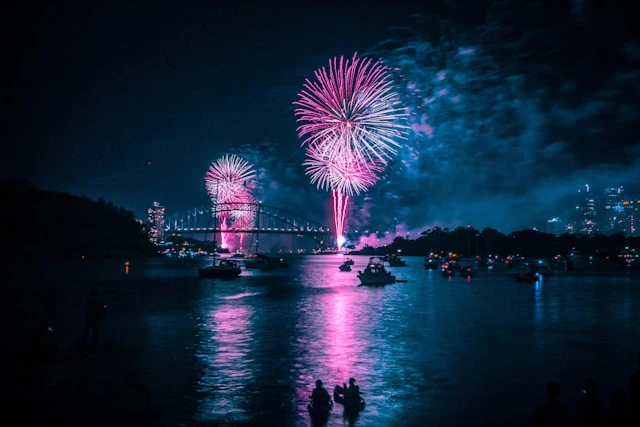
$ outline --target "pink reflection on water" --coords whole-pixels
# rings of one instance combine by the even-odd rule
[[[245,295],[227,297],[229,304],[221,304],[214,310],[208,312],[203,326],[200,357],[202,359],[205,371],[200,381],[201,391],[205,391],[208,397],[201,402],[199,413],[203,419],[225,417],[234,419],[238,421],[248,419],[251,415],[239,405],[243,400],[245,379],[252,377],[252,370],[250,353],[252,344],[252,329],[251,320],[253,310],[242,302]],[[215,393],[210,392],[215,389]]]
[[[333,293],[326,299],[327,303],[325,308],[327,312],[326,317],[326,336],[331,338],[327,340],[327,361],[331,379],[342,379],[346,380],[353,375],[354,366],[357,361],[356,357],[359,346],[353,327],[356,321],[353,311],[349,309],[357,303],[354,297],[357,294],[349,293]]]
[[[240,331],[247,331],[249,324],[248,320],[250,311],[247,306],[235,305],[227,305],[222,307],[213,313],[214,321],[214,334],[213,339],[216,341],[218,349],[216,356],[217,362],[223,364],[235,362],[247,354],[246,341],[245,334]]]

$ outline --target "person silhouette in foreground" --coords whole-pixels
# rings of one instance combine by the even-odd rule
[[[629,381],[629,404],[632,412],[631,415],[637,425],[640,424],[640,351],[637,354],[637,367],[636,372],[631,375]]]
[[[534,427],[561,426],[565,427],[569,425],[569,421],[568,412],[566,406],[558,401],[560,393],[560,384],[554,381],[551,381],[546,384],[546,391],[547,401],[536,408],[533,417],[533,423]]]
[[[602,409],[602,402],[597,393],[597,383],[592,379],[588,379],[582,392],[582,395],[577,404],[577,409],[578,427],[595,427],[601,425]]]
[[[332,402],[331,398],[327,390],[323,387],[323,383],[320,379],[315,382],[316,386],[311,395],[311,399],[314,406],[317,410],[327,409],[331,406]]]
[[[359,387],[356,383],[356,380],[353,378],[349,378],[349,386],[344,388],[344,395],[345,403],[352,405],[356,409],[359,405],[361,392]]]
[[[95,349],[97,345],[98,334],[106,312],[106,306],[98,296],[98,293],[96,289],[92,289],[90,293],[90,298],[86,301],[84,309],[85,309],[85,325],[81,341],[83,345],[84,345],[91,349]]]
[[[619,427],[630,426],[630,416],[627,396],[623,387],[617,387],[614,391],[605,419],[605,425],[608,427]]]

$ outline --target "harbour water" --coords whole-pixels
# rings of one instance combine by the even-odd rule
[[[535,283],[521,283],[510,277],[506,268],[478,269],[478,276],[443,278],[438,270],[424,270],[421,257],[404,257],[410,266],[390,269],[403,282],[382,286],[359,286],[357,271],[363,269],[368,257],[355,256],[351,272],[339,272],[342,255],[290,257],[288,270],[266,272],[247,270],[233,280],[198,279],[197,267],[207,261],[164,259],[120,261],[79,261],[28,272],[30,282],[47,283],[50,293],[42,309],[55,326],[61,341],[71,341],[81,333],[82,303],[90,288],[96,287],[109,307],[101,339],[137,348],[138,379],[150,387],[154,402],[164,407],[164,423],[173,426],[226,425],[310,426],[306,405],[316,379],[321,379],[329,390],[355,376],[368,404],[352,424],[359,426],[508,426],[529,424],[534,408],[544,400],[544,383],[556,379],[562,386],[561,400],[573,411],[586,377],[598,381],[600,395],[607,404],[615,386],[626,386],[630,374],[636,369],[635,357],[640,348],[640,274],[617,267],[589,268],[582,272],[546,277]],[[349,425],[336,404],[327,425]]]

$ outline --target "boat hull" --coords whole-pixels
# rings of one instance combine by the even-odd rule
[[[382,285],[394,283],[396,282],[396,277],[386,270],[382,260],[377,257],[371,257],[366,267],[363,271],[359,271],[357,276],[362,285]]]
[[[517,281],[520,282],[527,282],[531,283],[535,282],[539,280],[539,277],[536,275],[531,275],[524,273],[526,274],[518,274],[515,276]]]
[[[396,282],[396,277],[392,275],[384,276],[371,276],[360,274],[358,277],[362,285],[378,285],[391,284]]]
[[[256,256],[244,259],[245,268],[250,269],[266,270],[270,270],[288,268],[288,263],[282,258],[277,258],[271,257],[264,255],[256,255]]]
[[[221,269],[214,267],[207,267],[203,268],[199,268],[199,278],[234,278],[239,276],[241,272],[241,268],[233,269]]]

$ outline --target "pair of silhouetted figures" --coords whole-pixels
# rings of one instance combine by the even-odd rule
[[[629,398],[623,387],[616,388],[610,402],[609,407],[605,412],[602,400],[598,395],[597,384],[593,379],[587,379],[576,407],[576,426],[581,427],[632,427],[640,426],[640,351],[637,355],[637,371],[629,378]],[[534,412],[533,423],[535,427],[550,426],[567,426],[572,425],[566,405],[559,401],[560,391],[560,385],[556,382],[549,382],[546,386],[547,401],[538,407]]]

